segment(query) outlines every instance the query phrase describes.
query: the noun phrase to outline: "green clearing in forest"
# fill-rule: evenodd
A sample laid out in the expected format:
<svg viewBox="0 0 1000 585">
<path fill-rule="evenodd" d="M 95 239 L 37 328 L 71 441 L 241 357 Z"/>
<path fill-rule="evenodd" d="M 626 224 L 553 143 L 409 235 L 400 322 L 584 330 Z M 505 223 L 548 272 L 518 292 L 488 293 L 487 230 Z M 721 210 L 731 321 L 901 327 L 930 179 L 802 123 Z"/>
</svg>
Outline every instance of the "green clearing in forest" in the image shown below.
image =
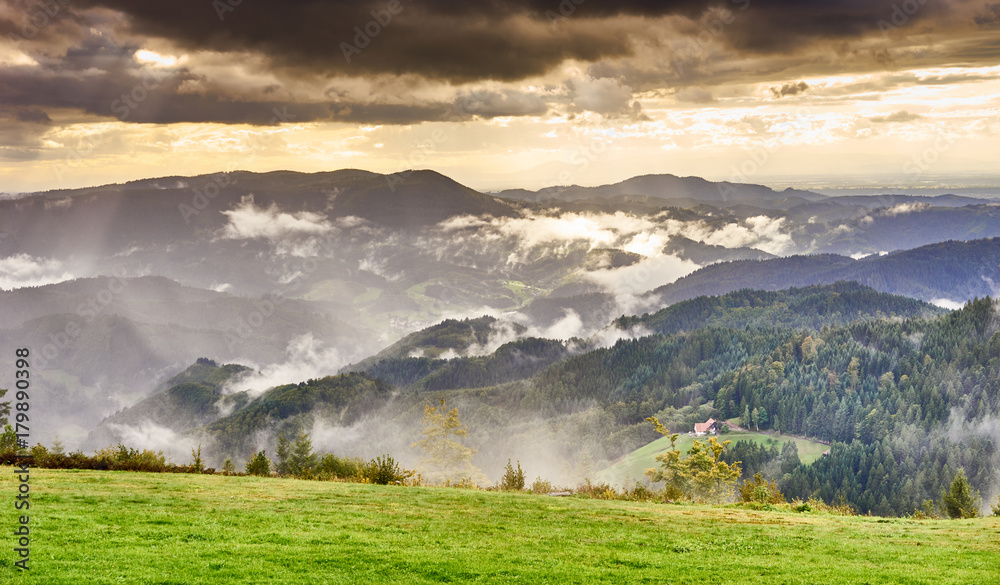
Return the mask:
<svg viewBox="0 0 1000 585">
<path fill-rule="evenodd" d="M 595 475 L 596 480 L 629 487 L 637 480 L 645 482 L 645 470 L 658 465 L 654 457 L 670 448 L 668 437 L 662 437 L 641 447 L 624 456 L 605 469 L 598 471 Z M 728 440 L 734 443 L 741 440 L 753 442 L 769 446 L 771 441 L 777 441 L 778 447 L 788 441 L 794 441 L 797 445 L 800 461 L 805 464 L 810 464 L 820 457 L 823 452 L 830 448 L 828 445 L 810 440 L 783 435 L 733 431 L 716 437 L 720 442 Z M 685 433 L 681 433 L 676 444 L 678 449 L 685 453 L 689 450 L 694 439 Z M 698 439 L 707 442 L 707 436 Z"/>
</svg>

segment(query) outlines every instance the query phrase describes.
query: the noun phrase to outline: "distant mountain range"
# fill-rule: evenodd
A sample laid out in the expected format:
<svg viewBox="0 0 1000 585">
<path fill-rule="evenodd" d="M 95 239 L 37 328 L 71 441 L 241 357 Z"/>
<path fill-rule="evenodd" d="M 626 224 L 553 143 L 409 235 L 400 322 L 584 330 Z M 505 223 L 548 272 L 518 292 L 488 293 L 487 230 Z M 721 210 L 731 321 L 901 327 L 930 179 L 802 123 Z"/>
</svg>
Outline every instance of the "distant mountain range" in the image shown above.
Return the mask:
<svg viewBox="0 0 1000 585">
<path fill-rule="evenodd" d="M 996 296 L 1000 290 L 1000 238 L 964 242 L 945 242 L 885 255 L 876 255 L 857 260 L 835 255 L 800 256 L 757 261 L 722 262 L 708 266 L 653 291 L 665 305 L 704 295 L 719 295 L 746 288 L 769 290 L 778 290 L 791 286 L 803 286 L 833 283 L 839 281 L 855 281 L 880 291 L 929 301 L 942 300 L 960 304 L 973 297 Z"/>
<path fill-rule="evenodd" d="M 421 359 L 431 380 L 416 370 L 392 378 L 401 385 L 443 388 L 464 377 L 463 368 L 481 368 L 483 380 L 512 381 L 495 369 L 528 355 L 540 369 L 570 347 L 523 340 L 591 339 L 620 317 L 655 312 L 665 306 L 704 295 L 720 295 L 746 288 L 772 290 L 855 281 L 880 291 L 953 306 L 997 291 L 1000 213 L 997 201 L 949 195 L 930 197 L 890 194 L 868 197 L 829 197 L 807 191 L 707 181 L 696 177 L 645 175 L 612 185 L 480 193 L 431 170 L 383 175 L 354 169 L 311 174 L 286 171 L 162 177 L 83 189 L 53 191 L 0 200 L 0 289 L 0 322 L 0 351 L 25 343 L 49 354 L 39 375 L 60 416 L 38 427 L 43 437 L 60 430 L 68 440 L 81 439 L 101 417 L 146 398 L 154 388 L 199 357 L 242 362 L 266 372 L 302 371 L 293 353 L 307 354 L 310 376 L 332 374 L 352 363 L 370 372 L 376 363 Z M 479 356 L 405 337 L 416 332 L 442 340 L 427 327 L 488 314 L 502 324 L 510 339 L 496 335 L 496 323 L 473 324 Z M 514 341 L 495 359 L 483 358 Z M 9 374 L 9 364 L 0 363 L 0 375 Z M 465 360 L 442 366 L 452 356 Z"/>
<path fill-rule="evenodd" d="M 90 450 L 117 444 L 157 450 L 183 464 L 198 447 L 212 467 L 228 457 L 239 464 L 261 449 L 274 457 L 278 436 L 309 432 L 315 450 L 366 458 L 389 453 L 406 467 L 419 464 L 413 448 L 428 403 L 459 409 L 478 463 L 489 478 L 498 478 L 510 458 L 528 473 L 571 485 L 593 477 L 594 470 L 658 437 L 646 418 L 653 415 L 675 432 L 713 418 L 832 442 L 830 454 L 809 465 L 796 465 L 791 452 L 775 478 L 791 497 L 845 498 L 862 513 L 907 514 L 946 488 L 953 469 L 966 468 L 978 490 L 994 485 L 998 458 L 988 422 L 995 420 L 1000 329 L 996 297 L 1000 280 L 1000 205 L 995 201 L 948 195 L 845 197 L 661 175 L 640 176 L 614 185 L 481 194 L 431 170 L 386 175 L 352 170 L 327 173 L 245 173 L 151 179 L 119 185 L 38 194 L 0 201 L 0 290 L 0 334 L 0 355 L 31 347 L 32 400 L 45 407 L 32 422 L 32 440 L 51 445 L 57 433 L 68 447 Z M 765 449 L 743 444 L 740 453 L 760 453 L 760 468 L 777 472 Z M 13 379 L 12 360 L 0 361 L 0 379 Z"/>
<path fill-rule="evenodd" d="M 317 447 L 336 453 L 369 456 L 388 450 L 403 461 L 414 461 L 409 442 L 418 434 L 423 406 L 441 400 L 459 408 L 488 473 L 494 477 L 510 456 L 568 478 L 587 477 L 586 457 L 572 457 L 582 449 L 604 463 L 657 437 L 643 418 L 656 413 L 674 429 L 685 430 L 715 409 L 729 414 L 766 401 L 776 424 L 793 433 L 807 427 L 826 440 L 865 426 L 860 418 L 847 430 L 829 422 L 834 415 L 813 415 L 803 401 L 791 402 L 786 395 L 805 394 L 839 400 L 861 416 L 871 411 L 880 392 L 887 390 L 893 362 L 905 358 L 904 367 L 930 366 L 919 345 L 926 334 L 926 350 L 941 360 L 942 343 L 983 343 L 997 318 L 971 307 L 953 314 L 916 300 L 879 292 L 853 282 L 776 291 L 744 290 L 717 297 L 698 297 L 647 315 L 618 320 L 618 330 L 645 330 L 642 338 L 625 337 L 612 344 L 596 341 L 539 339 L 496 318 L 448 320 L 405 337 L 374 357 L 348 367 L 338 374 L 279 384 L 262 391 L 242 390 L 245 379 L 255 373 L 242 366 L 200 359 L 143 400 L 106 418 L 89 435 L 83 445 L 88 449 L 153 436 L 176 456 L 186 457 L 184 446 L 200 444 L 213 466 L 227 456 L 239 462 L 260 449 L 274 450 L 275 435 L 310 431 Z M 549 459 L 573 462 L 557 473 Z M 983 331 L 966 342 L 968 327 Z M 857 380 L 843 370 L 859 367 Z M 868 361 L 850 360 L 852 355 L 868 356 Z"/>
<path fill-rule="evenodd" d="M 697 177 L 679 177 L 667 174 L 634 177 L 619 183 L 594 187 L 583 187 L 575 185 L 550 187 L 536 191 L 517 189 L 498 192 L 497 196 L 504 198 L 539 202 L 552 201 L 575 201 L 609 199 L 619 196 L 643 196 L 658 199 L 665 205 L 680 207 L 689 207 L 706 204 L 724 207 L 739 204 L 771 209 L 785 209 L 806 203 L 827 199 L 823 195 L 789 188 L 780 192 L 761 185 L 741 184 L 726 182 L 713 182 Z"/>
</svg>

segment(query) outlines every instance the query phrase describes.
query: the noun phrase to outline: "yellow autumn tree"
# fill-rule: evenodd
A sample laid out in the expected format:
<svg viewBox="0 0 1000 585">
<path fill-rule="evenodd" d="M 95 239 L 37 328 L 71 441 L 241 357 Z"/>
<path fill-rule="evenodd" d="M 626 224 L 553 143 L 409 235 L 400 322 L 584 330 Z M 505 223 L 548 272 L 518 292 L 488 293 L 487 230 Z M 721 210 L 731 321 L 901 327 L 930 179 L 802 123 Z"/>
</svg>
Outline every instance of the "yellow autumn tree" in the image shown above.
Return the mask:
<svg viewBox="0 0 1000 585">
<path fill-rule="evenodd" d="M 448 410 L 443 398 L 438 406 L 426 405 L 424 411 L 422 438 L 410 446 L 420 449 L 423 454 L 420 464 L 426 479 L 432 483 L 465 483 L 479 485 L 488 482 L 485 476 L 472 462 L 473 455 L 478 451 L 463 444 L 460 440 L 467 436 L 468 428 L 459 421 L 458 407 Z"/>
<path fill-rule="evenodd" d="M 719 459 L 730 441 L 719 442 L 712 436 L 707 444 L 695 439 L 685 459 L 681 457 L 682 453 L 676 446 L 679 433 L 671 434 L 654 416 L 645 419 L 654 424 L 656 431 L 669 438 L 671 445 L 669 449 L 655 458 L 660 464 L 660 468 L 650 468 L 645 472 L 652 482 L 665 482 L 665 497 L 670 500 L 692 499 L 709 502 L 719 502 L 732 499 L 736 484 L 741 474 L 740 462 L 735 462 L 731 465 Z"/>
</svg>

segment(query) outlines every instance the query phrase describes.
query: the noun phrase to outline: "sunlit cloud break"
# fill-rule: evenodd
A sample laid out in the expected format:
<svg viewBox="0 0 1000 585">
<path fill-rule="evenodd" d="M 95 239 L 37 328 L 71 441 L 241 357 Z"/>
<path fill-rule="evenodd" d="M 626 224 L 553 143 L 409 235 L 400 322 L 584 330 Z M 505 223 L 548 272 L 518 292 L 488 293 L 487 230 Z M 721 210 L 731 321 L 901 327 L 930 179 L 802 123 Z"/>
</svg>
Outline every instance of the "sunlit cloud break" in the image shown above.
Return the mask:
<svg viewBox="0 0 1000 585">
<path fill-rule="evenodd" d="M 653 258 L 663 256 L 663 249 L 671 236 L 680 236 L 702 243 L 730 248 L 750 247 L 778 255 L 791 252 L 794 246 L 791 230 L 784 218 L 757 216 L 740 221 L 732 221 L 721 226 L 702 220 L 685 221 L 672 219 L 665 215 L 649 216 L 638 216 L 619 211 L 614 213 L 586 213 L 568 212 L 550 216 L 527 211 L 522 217 L 506 218 L 456 216 L 438 225 L 446 233 L 469 229 L 476 229 L 474 237 L 482 239 L 509 238 L 516 241 L 520 254 L 512 257 L 511 262 L 523 262 L 526 254 L 536 248 L 545 246 L 553 248 L 557 253 L 563 253 L 576 246 L 582 246 L 586 249 L 615 248 Z"/>
</svg>

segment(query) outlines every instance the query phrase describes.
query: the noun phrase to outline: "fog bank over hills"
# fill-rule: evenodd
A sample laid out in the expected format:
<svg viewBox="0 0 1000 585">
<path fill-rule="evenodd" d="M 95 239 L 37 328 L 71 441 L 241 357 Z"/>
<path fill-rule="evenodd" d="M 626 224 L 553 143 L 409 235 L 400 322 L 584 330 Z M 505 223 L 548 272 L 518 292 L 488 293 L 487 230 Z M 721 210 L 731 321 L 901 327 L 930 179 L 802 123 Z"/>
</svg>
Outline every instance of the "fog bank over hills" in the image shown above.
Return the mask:
<svg viewBox="0 0 1000 585">
<path fill-rule="evenodd" d="M 643 333 L 609 327 L 619 316 L 647 314 L 684 300 L 751 287 L 770 290 L 854 280 L 881 291 L 954 307 L 973 297 L 996 293 L 1000 208 L 997 201 L 953 195 L 828 196 L 810 191 L 708 181 L 695 177 L 649 174 L 612 185 L 480 193 L 431 170 L 383 175 L 354 169 L 311 174 L 284 171 L 164 177 L 82 189 L 53 191 L 0 200 L 0 326 L 4 348 L 30 345 L 41 357 L 44 399 L 53 403 L 53 417 L 37 424 L 40 439 L 47 442 L 58 430 L 70 445 L 80 440 L 105 416 L 137 402 L 200 357 L 249 366 L 255 373 L 247 388 L 262 393 L 268 386 L 332 374 L 442 320 L 488 317 L 498 320 L 473 351 L 429 352 L 420 357 L 450 359 L 492 354 L 505 344 L 536 338 L 567 343 L 574 338 L 600 348 Z M 545 361 L 561 355 L 539 346 Z"/>
</svg>

